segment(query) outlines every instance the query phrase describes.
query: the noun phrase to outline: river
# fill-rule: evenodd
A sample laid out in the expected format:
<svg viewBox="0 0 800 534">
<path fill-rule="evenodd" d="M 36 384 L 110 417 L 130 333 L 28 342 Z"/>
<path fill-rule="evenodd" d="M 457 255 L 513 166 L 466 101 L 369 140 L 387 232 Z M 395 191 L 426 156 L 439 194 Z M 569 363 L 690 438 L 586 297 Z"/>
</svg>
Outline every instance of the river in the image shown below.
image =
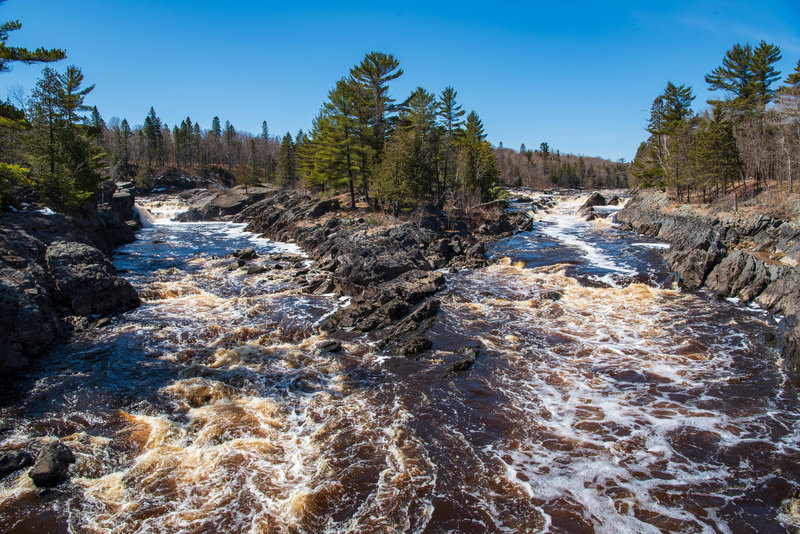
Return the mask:
<svg viewBox="0 0 800 534">
<path fill-rule="evenodd" d="M 800 429 L 797 381 L 784 374 L 778 354 L 770 347 L 774 323 L 762 310 L 701 294 L 680 292 L 657 251 L 664 244 L 619 230 L 607 218 L 587 223 L 576 216 L 582 197 L 565 198 L 530 231 L 495 243 L 487 253 L 497 261 L 487 268 L 448 273 L 438 320 L 431 333 L 435 351 L 417 360 L 378 354 L 373 337 L 346 331 L 337 335 L 344 348 L 336 355 L 317 349 L 327 339 L 314 327 L 348 299 L 304 294 L 297 280 L 315 269 L 297 246 L 259 238 L 230 223 L 172 223 L 167 219 L 181 207 L 173 201 L 145 205 L 156 217 L 135 242 L 117 250 L 114 261 L 143 297 L 142 307 L 115 317 L 109 326 L 82 333 L 44 358 L 7 392 L 0 407 L 0 449 L 56 435 L 77 454 L 71 482 L 40 495 L 24 472 L 0 481 L 0 530 L 11 533 L 400 532 L 612 532 L 792 532 L 800 527 Z M 471 370 L 446 376 L 447 362 L 464 346 L 479 347 L 480 355 Z M 264 273 L 230 268 L 228 252 L 253 246 Z"/>
</svg>

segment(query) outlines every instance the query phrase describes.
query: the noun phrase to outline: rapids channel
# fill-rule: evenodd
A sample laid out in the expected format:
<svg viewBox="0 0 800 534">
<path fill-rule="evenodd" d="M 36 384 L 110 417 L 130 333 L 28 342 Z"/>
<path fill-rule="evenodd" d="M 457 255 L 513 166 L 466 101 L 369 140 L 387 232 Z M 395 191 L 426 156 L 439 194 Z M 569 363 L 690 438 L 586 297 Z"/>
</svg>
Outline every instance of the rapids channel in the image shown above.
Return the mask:
<svg viewBox="0 0 800 534">
<path fill-rule="evenodd" d="M 679 290 L 657 250 L 665 244 L 619 230 L 609 219 L 585 222 L 575 214 L 583 199 L 573 196 L 537 220 L 533 230 L 495 243 L 487 254 L 497 261 L 483 269 L 448 273 L 438 320 L 431 333 L 435 351 L 418 359 L 380 355 L 371 336 L 347 332 L 336 334 L 343 347 L 336 355 L 317 348 L 330 337 L 318 334 L 315 326 L 347 300 L 330 295 L 306 295 L 297 281 L 316 268 L 297 246 L 256 237 L 233 223 L 173 223 L 168 220 L 180 207 L 174 200 L 142 204 L 155 216 L 134 242 L 116 251 L 115 264 L 141 293 L 142 307 L 114 317 L 108 327 L 85 331 L 47 356 L 5 391 L 0 404 L 0 450 L 57 436 L 76 453 L 71 482 L 41 494 L 23 471 L 0 481 L 0 531 L 11 533 L 422 532 L 609 532 L 791 532 L 800 527 L 800 406 L 796 379 L 786 375 L 770 342 L 776 327 L 760 309 Z M 445 377 L 448 359 L 466 345 L 481 347 L 472 369 Z M 253 246 L 263 272 L 232 268 L 229 252 Z"/>
</svg>

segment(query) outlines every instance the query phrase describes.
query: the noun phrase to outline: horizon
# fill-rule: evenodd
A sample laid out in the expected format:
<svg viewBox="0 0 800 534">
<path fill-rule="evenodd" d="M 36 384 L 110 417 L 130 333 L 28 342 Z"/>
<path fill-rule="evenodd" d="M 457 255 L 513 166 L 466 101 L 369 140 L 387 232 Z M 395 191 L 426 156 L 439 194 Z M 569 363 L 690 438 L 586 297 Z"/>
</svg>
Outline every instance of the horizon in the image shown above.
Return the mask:
<svg viewBox="0 0 800 534">
<path fill-rule="evenodd" d="M 800 8 L 785 0 L 758 7 L 739 2 L 680 3 L 661 7 L 628 7 L 620 1 L 611 7 L 575 2 L 567 20 L 563 7 L 532 6 L 476 13 L 477 4 L 404 5 L 400 8 L 375 7 L 368 4 L 276 6 L 249 1 L 230 6 L 181 0 L 166 6 L 147 0 L 130 7 L 85 0 L 69 3 L 40 0 L 35 10 L 20 0 L 10 0 L 2 5 L 2 20 L 20 19 L 23 28 L 10 34 L 9 45 L 65 49 L 68 58 L 50 66 L 59 71 L 72 64 L 82 69 L 87 85 L 97 84 L 87 101 L 98 108 L 104 120 L 127 118 L 131 126 L 141 125 L 151 105 L 170 128 L 189 116 L 206 131 L 215 115 L 242 131 L 257 134 L 266 119 L 272 138 L 307 130 L 331 87 L 371 50 L 394 54 L 405 74 L 390 84 L 392 97 L 401 102 L 417 85 L 437 94 L 448 85 L 454 86 L 463 109 L 479 113 L 491 144 L 517 150 L 522 143 L 533 150 L 546 141 L 554 152 L 631 161 L 645 133 L 650 104 L 668 83 L 691 85 L 696 97 L 693 110 L 703 112 L 707 98 L 720 96 L 708 92 L 703 76 L 721 64 L 726 51 L 736 42 L 756 44 L 761 38 L 782 48 L 781 82 L 800 59 L 800 42 L 795 29 L 800 26 Z M 6 92 L 21 86 L 28 96 L 44 66 L 15 65 L 4 77 Z M 79 28 L 94 28 L 91 37 Z"/>
</svg>

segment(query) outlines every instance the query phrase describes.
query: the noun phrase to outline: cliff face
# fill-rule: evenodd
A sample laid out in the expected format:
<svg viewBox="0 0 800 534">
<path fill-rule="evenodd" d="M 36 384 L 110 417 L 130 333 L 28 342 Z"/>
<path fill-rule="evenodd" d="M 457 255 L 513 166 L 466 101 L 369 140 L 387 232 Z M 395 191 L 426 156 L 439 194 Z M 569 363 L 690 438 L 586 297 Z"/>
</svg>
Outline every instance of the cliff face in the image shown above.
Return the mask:
<svg viewBox="0 0 800 534">
<path fill-rule="evenodd" d="M 64 339 L 76 328 L 86 328 L 98 316 L 115 312 L 139 304 L 139 298 L 132 286 L 119 276 L 108 257 L 116 246 L 134 240 L 133 197 L 129 191 L 121 190 L 109 195 L 108 202 L 100 205 L 96 211 L 80 216 L 67 216 L 41 210 L 0 214 L 0 369 L 7 377 L 15 369 L 25 366 L 55 342 Z"/>
<path fill-rule="evenodd" d="M 725 218 L 700 214 L 685 205 L 671 210 L 668 196 L 661 191 L 644 190 L 637 193 L 617 215 L 617 221 L 629 229 L 668 241 L 670 246 L 663 255 L 678 276 L 681 287 L 687 290 L 708 289 L 726 297 L 736 297 L 745 302 L 756 302 L 780 318 L 782 334 L 779 343 L 788 365 L 796 370 L 800 370 L 800 242 L 800 227 L 794 222 L 770 218 L 762 215 L 739 218 Z"/>
</svg>

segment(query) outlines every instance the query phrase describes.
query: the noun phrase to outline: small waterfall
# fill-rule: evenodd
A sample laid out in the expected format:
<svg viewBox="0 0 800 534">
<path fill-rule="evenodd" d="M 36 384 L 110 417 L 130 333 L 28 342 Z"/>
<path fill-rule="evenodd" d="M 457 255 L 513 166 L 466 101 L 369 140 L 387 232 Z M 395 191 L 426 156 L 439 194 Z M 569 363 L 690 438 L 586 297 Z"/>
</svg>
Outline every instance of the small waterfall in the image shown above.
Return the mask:
<svg viewBox="0 0 800 534">
<path fill-rule="evenodd" d="M 154 226 L 155 218 L 152 213 L 145 208 L 137 204 L 134 204 L 134 210 L 138 217 L 142 227 L 150 227 Z"/>
</svg>

